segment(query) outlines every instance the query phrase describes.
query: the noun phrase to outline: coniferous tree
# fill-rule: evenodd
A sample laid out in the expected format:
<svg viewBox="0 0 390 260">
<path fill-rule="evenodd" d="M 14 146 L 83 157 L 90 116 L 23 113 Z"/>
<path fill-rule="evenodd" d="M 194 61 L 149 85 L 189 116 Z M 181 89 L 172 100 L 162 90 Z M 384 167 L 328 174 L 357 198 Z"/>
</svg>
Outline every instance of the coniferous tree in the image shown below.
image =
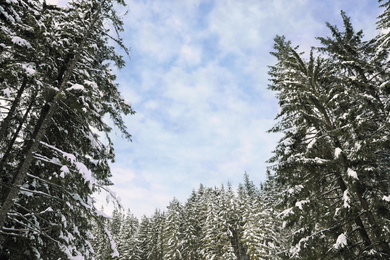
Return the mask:
<svg viewBox="0 0 390 260">
<path fill-rule="evenodd" d="M 389 256 L 389 244 L 386 226 L 387 220 L 380 212 L 387 211 L 382 198 L 386 197 L 389 185 L 389 177 L 386 173 L 388 148 L 388 95 L 381 86 L 388 80 L 384 72 L 386 53 L 375 51 L 376 41 L 362 41 L 362 31 L 355 32 L 348 17 L 342 12 L 344 31 L 339 31 L 337 27 L 327 24 L 332 33 L 331 37 L 319 38 L 323 46 L 317 49 L 326 54 L 326 58 L 316 57 L 312 50 L 308 60 L 304 60 L 301 53 L 282 37 L 275 37 L 275 50 L 272 54 L 278 59 L 278 63 L 270 68 L 271 82 L 270 89 L 277 91 L 281 110 L 278 116 L 280 122 L 271 130 L 275 132 L 283 132 L 284 136 L 276 148 L 272 162 L 277 162 L 274 168 L 278 184 L 284 186 L 284 196 L 287 209 L 281 213 L 295 229 L 290 256 L 309 259 L 329 257 L 342 259 L 363 258 L 384 259 Z"/>
<path fill-rule="evenodd" d="M 245 173 L 244 184 L 240 184 L 237 195 L 231 186 L 218 188 L 205 188 L 202 184 L 197 192 L 193 191 L 189 198 L 183 206 L 177 199 L 173 199 L 168 206 L 166 212 L 156 211 L 154 215 L 150 217 L 143 216 L 139 225 L 136 219 L 132 217 L 123 219 L 114 225 L 115 214 L 119 216 L 118 212 L 113 214 L 113 218 L 106 224 L 114 235 L 115 241 L 118 245 L 119 259 L 185 259 L 236 259 L 240 260 L 259 259 L 279 259 L 286 254 L 286 230 L 281 230 L 282 222 L 278 217 L 280 211 L 276 208 L 280 200 L 279 191 L 270 174 L 265 184 L 259 190 L 248 177 Z M 116 230 L 120 230 L 119 236 L 115 236 Z"/>
<path fill-rule="evenodd" d="M 163 245 L 164 251 L 163 249 L 164 256 L 163 254 L 163 259 L 170 259 L 174 260 L 183 259 L 183 230 L 184 216 L 183 207 L 177 199 L 173 199 L 168 207 L 167 206 L 168 211 L 166 212 L 164 228 L 163 229 Z"/>
<path fill-rule="evenodd" d="M 120 232 L 121 232 L 124 221 L 124 214 L 122 214 L 121 210 L 117 209 L 114 209 L 112 216 L 109 222 L 109 228 L 110 233 L 115 240 L 117 241 L 119 238 Z"/>
<path fill-rule="evenodd" d="M 220 189 L 216 188 L 208 191 L 207 212 L 207 216 L 205 228 L 204 233 L 202 253 L 202 259 L 211 259 L 215 258 L 222 259 L 238 259 L 234 253 L 234 249 L 231 242 L 233 235 L 232 231 L 231 224 L 228 219 L 229 210 L 226 206 L 226 192 L 224 186 Z"/>
<path fill-rule="evenodd" d="M 187 201 L 184 206 L 184 213 L 185 215 L 183 224 L 183 259 L 193 260 L 200 259 L 200 251 L 202 247 L 202 243 L 201 243 L 203 235 L 202 228 L 205 222 L 206 218 L 204 205 L 202 202 L 203 193 L 202 192 L 202 186 L 198 192 L 193 191 L 190 197 Z"/>
<path fill-rule="evenodd" d="M 107 217 L 103 216 L 93 220 L 92 226 L 93 224 L 92 233 L 93 237 L 92 244 L 94 251 L 93 257 L 97 260 L 106 260 L 111 259 L 112 250 L 111 247 L 110 242 L 107 238 L 103 231 L 105 227 L 109 227 L 110 226 L 109 221 L 111 220 Z M 101 212 L 103 212 L 103 208 L 102 206 Z"/>
<path fill-rule="evenodd" d="M 98 218 L 98 211 L 93 207 L 92 193 L 111 183 L 108 161 L 113 159 L 112 143 L 108 137 L 108 144 L 103 144 L 93 128 L 108 136 L 110 129 L 102 120 L 105 115 L 111 115 L 115 124 L 129 138 L 120 115 L 133 112 L 120 96 L 107 60 L 114 61 L 119 67 L 123 66 L 123 61 L 108 44 L 109 34 L 103 24 L 108 21 L 120 32 L 122 24 L 113 10 L 113 1 L 73 1 L 65 8 L 47 5 L 43 2 L 34 0 L 2 1 L 0 12 L 2 45 L 0 62 L 4 68 L 1 73 L 0 96 L 6 99 L 6 105 L 1 112 L 6 114 L 0 125 L 0 145 L 2 152 L 0 160 L 1 178 L 1 194 L 0 225 L 3 231 L 0 238 L 2 242 L 1 254 L 18 259 L 25 257 L 32 259 L 41 257 L 48 259 L 70 257 L 78 255 L 90 258 L 93 251 L 90 242 L 91 218 Z M 22 243 L 25 249 L 22 253 L 19 248 Z M 116 41 L 121 44 L 120 38 Z M 124 4 L 122 0 L 117 3 Z"/>
<path fill-rule="evenodd" d="M 124 260 L 129 259 L 139 259 L 135 257 L 138 250 L 137 246 L 137 241 L 136 237 L 139 224 L 137 219 L 129 210 L 123 220 L 119 235 L 117 239 L 117 246 L 119 254 L 119 258 Z"/>
<path fill-rule="evenodd" d="M 242 217 L 241 232 L 242 234 L 240 238 L 242 245 L 245 250 L 245 258 L 240 259 L 278 259 L 277 254 L 279 238 L 277 234 L 277 225 L 280 225 L 277 219 L 277 214 L 274 208 L 275 204 L 273 200 L 277 198 L 269 188 L 269 192 L 264 189 L 260 192 L 249 179 L 248 175 L 244 174 L 244 184 L 239 186 L 238 198 L 237 199 L 240 204 L 240 214 Z"/>
<path fill-rule="evenodd" d="M 151 227 L 151 220 L 147 217 L 144 215 L 141 219 L 139 229 L 137 235 L 138 240 L 138 244 L 134 245 L 135 247 L 139 248 L 139 252 L 138 250 L 139 255 L 138 256 L 137 254 L 135 259 L 139 258 L 140 259 L 150 259 L 148 258 L 148 254 L 152 249 L 151 240 L 153 233 L 153 231 Z"/>
<path fill-rule="evenodd" d="M 152 260 L 163 259 L 164 251 L 164 239 L 163 241 L 164 233 L 165 217 L 165 213 L 160 211 L 156 209 L 156 210 L 152 217 L 149 218 L 145 216 L 142 217 L 140 223 L 136 238 L 135 239 L 137 243 L 133 245 L 132 249 L 133 253 L 132 254 L 134 259 L 147 259 Z"/>
<path fill-rule="evenodd" d="M 154 214 L 151 219 L 151 228 L 152 232 L 150 235 L 151 250 L 148 253 L 148 259 L 155 260 L 159 259 L 163 259 L 164 251 L 164 242 L 163 238 L 164 234 L 164 228 L 166 216 L 166 213 L 159 210 L 156 210 Z"/>
</svg>

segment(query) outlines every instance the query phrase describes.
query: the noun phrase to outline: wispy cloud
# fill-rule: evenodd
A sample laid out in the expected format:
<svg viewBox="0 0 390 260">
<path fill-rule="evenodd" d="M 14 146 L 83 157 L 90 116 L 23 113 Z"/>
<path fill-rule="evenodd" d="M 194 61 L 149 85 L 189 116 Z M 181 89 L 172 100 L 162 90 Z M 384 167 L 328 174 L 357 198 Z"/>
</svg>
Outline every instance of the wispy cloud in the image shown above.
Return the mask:
<svg viewBox="0 0 390 260">
<path fill-rule="evenodd" d="M 317 43 L 314 37 L 328 34 L 324 21 L 340 23 L 339 9 L 359 15 L 354 21 L 365 21 L 357 26 L 367 26 L 370 32 L 374 31 L 374 20 L 379 10 L 371 0 L 347 1 L 310 1 L 306 0 L 288 1 L 279 0 L 271 1 L 246 0 L 242 1 L 225 0 L 221 1 L 189 1 L 174 0 L 164 1 L 128 1 L 129 14 L 125 19 L 125 43 L 132 48 L 131 59 L 120 73 L 118 78 L 123 95 L 134 107 L 138 114 L 125 119 L 133 138 L 134 143 L 126 143 L 114 135 L 117 158 L 116 163 L 112 165 L 114 188 L 122 198 L 122 203 L 137 215 L 152 214 L 155 208 L 163 208 L 174 196 L 183 201 L 201 183 L 211 187 L 229 181 L 236 186 L 246 170 L 256 184 L 265 179 L 266 165 L 279 136 L 265 133 L 274 124 L 273 119 L 278 109 L 274 95 L 267 90 L 267 66 L 273 64 L 274 60 L 269 53 L 272 49 L 273 37 L 277 34 L 285 35 L 296 44 L 300 44 L 305 50 Z"/>
</svg>

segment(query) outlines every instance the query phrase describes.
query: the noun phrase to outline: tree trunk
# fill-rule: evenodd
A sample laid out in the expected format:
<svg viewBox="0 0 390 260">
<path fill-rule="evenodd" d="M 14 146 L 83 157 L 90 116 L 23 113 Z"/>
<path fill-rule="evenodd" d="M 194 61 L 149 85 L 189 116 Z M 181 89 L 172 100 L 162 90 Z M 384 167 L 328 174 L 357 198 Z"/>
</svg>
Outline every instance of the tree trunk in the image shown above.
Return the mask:
<svg viewBox="0 0 390 260">
<path fill-rule="evenodd" d="M 17 107 L 19 105 L 21 98 L 22 95 L 27 85 L 27 77 L 24 77 L 22 84 L 18 91 L 17 95 L 14 100 L 10 109 L 6 117 L 1 124 L 0 133 L 0 146 L 3 141 L 7 133 L 7 131 L 9 127 L 9 125 L 13 117 Z"/>
<path fill-rule="evenodd" d="M 1 185 L 0 189 L 4 190 L 3 182 L 4 184 L 4 179 L 7 179 L 7 176 L 5 176 L 6 172 L 2 172 L 6 169 L 3 168 L 12 150 L 12 148 L 22 128 L 23 124 L 27 119 L 29 113 L 32 108 L 34 101 L 35 98 L 33 96 L 33 101 L 31 101 L 29 106 L 24 115 L 17 129 L 14 134 L 12 139 L 10 141 L 7 146 L 7 149 L 0 161 L 0 171 L 2 174 L 0 177 L 0 185 Z M 7 180 L 6 183 L 8 182 Z"/>
</svg>

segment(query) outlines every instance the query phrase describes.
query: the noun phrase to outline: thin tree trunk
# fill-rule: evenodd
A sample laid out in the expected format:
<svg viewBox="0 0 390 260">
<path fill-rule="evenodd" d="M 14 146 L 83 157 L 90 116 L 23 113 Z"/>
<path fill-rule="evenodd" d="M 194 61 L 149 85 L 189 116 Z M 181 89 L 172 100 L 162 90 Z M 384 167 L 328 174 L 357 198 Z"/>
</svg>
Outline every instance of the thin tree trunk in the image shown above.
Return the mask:
<svg viewBox="0 0 390 260">
<path fill-rule="evenodd" d="M 33 104 L 34 104 L 34 100 L 32 101 L 31 101 L 29 106 L 24 115 L 20 123 L 11 140 L 8 144 L 7 146 L 8 146 L 7 150 L 4 154 L 0 161 L 0 167 L 1 173 L 4 169 L 3 168 L 7 159 L 8 159 L 10 152 L 11 154 L 12 148 L 22 128 L 23 124 L 27 119 L 29 113 L 32 108 Z M 3 178 L 5 176 L 1 176 L 0 179 L 0 185 L 2 185 L 4 181 Z M 4 174 L 6 174 L 5 171 Z"/>
<path fill-rule="evenodd" d="M 11 121 L 13 117 L 17 107 L 19 105 L 21 98 L 22 95 L 27 85 L 27 77 L 24 77 L 22 84 L 18 91 L 17 95 L 6 117 L 1 124 L 0 131 L 0 144 L 2 143 L 5 137 Z"/>
</svg>

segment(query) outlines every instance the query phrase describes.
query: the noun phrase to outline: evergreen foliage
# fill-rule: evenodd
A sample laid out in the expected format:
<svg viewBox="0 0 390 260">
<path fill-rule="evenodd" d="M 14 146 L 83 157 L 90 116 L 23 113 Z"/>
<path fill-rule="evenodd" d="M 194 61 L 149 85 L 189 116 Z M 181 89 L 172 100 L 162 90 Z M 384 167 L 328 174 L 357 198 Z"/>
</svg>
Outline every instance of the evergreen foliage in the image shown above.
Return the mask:
<svg viewBox="0 0 390 260">
<path fill-rule="evenodd" d="M 110 116 L 126 138 L 130 139 L 122 120 L 122 114 L 132 114 L 132 109 L 121 97 L 109 64 L 110 61 L 120 68 L 125 64 L 109 43 L 112 38 L 122 46 L 120 37 L 111 37 L 107 27 L 108 23 L 118 32 L 122 30 L 122 24 L 113 7 L 114 2 L 123 5 L 123 1 L 94 0 L 72 1 L 65 7 L 52 6 L 37 0 L 7 0 L 0 3 L 0 62 L 1 66 L 0 77 L 1 120 L 0 125 L 0 168 L 1 172 L 0 213 L 0 254 L 3 259 L 51 259 L 83 257 L 90 260 L 93 256 L 91 226 L 92 220 L 100 221 L 99 214 L 93 203 L 92 194 L 110 185 L 110 171 L 108 163 L 114 159 L 112 143 L 109 137 L 110 127 L 103 121 L 103 117 Z M 104 236 L 111 236 L 102 228 Z"/>
<path fill-rule="evenodd" d="M 262 189 L 258 188 L 249 180 L 249 176 L 245 174 L 245 185 L 240 185 L 242 190 L 237 193 L 230 187 L 206 188 L 202 184 L 198 191 L 194 191 L 183 206 L 177 199 L 173 199 L 167 207 L 167 211 L 163 212 L 157 210 L 153 216 L 149 217 L 143 216 L 138 227 L 129 225 L 124 220 L 130 217 L 133 222 L 137 222 L 129 211 L 126 217 L 122 215 L 118 219 L 118 211 L 114 213 L 107 226 L 116 228 L 125 234 L 131 234 L 130 238 L 114 237 L 118 247 L 120 259 L 184 259 L 188 260 L 225 259 L 251 260 L 260 259 L 277 259 L 276 255 L 284 240 L 278 235 L 283 233 L 279 232 L 281 221 L 276 218 L 277 211 L 273 209 L 275 200 L 269 198 L 275 190 L 269 180 Z M 245 193 L 246 199 L 239 193 Z M 105 259 L 103 256 L 96 259 Z"/>
<path fill-rule="evenodd" d="M 387 35 L 382 35 L 375 39 L 364 41 L 362 31 L 355 32 L 347 15 L 341 11 L 344 27 L 343 31 L 328 23 L 331 36 L 318 38 L 322 46 L 311 51 L 307 59 L 283 37 L 276 36 L 273 55 L 277 58 L 277 64 L 270 67 L 271 84 L 270 89 L 277 92 L 281 111 L 277 117 L 280 122 L 270 131 L 284 134 L 275 151 L 275 155 L 270 161 L 274 163 L 275 179 L 277 184 L 284 187 L 284 210 L 282 215 L 293 232 L 288 258 L 311 259 L 386 259 L 390 257 L 388 221 L 389 204 L 384 201 L 390 188 L 390 181 L 388 173 L 389 135 L 389 97 L 387 89 L 388 76 L 385 72 L 388 67 L 388 50 L 384 48 Z M 387 15 L 381 15 L 380 28 L 385 29 Z"/>
</svg>

